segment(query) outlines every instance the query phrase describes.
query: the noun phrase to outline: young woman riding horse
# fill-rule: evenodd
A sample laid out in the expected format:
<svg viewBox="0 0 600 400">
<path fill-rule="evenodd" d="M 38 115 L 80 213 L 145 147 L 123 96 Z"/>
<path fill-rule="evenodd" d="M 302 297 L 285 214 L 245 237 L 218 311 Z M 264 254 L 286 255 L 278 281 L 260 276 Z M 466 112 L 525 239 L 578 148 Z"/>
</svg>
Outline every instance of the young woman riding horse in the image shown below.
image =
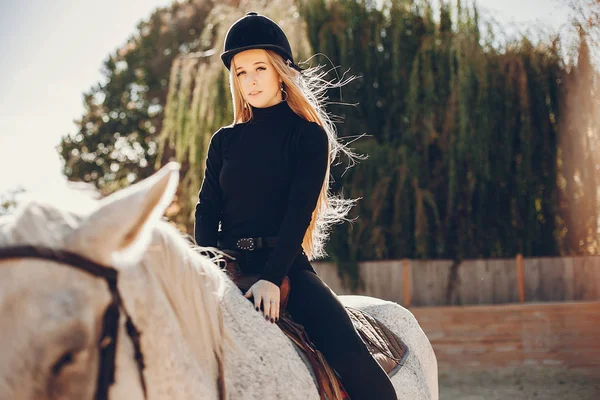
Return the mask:
<svg viewBox="0 0 600 400">
<path fill-rule="evenodd" d="M 195 240 L 199 246 L 213 246 L 235 255 L 238 266 L 244 273 L 260 275 L 260 279 L 244 294 L 271 324 L 280 317 L 280 288 L 285 277 L 289 279 L 291 289 L 286 307 L 293 319 L 304 326 L 310 338 L 341 378 L 342 384 L 352 399 L 396 399 L 396 393 L 386 373 L 373 358 L 357 333 L 344 307 L 335 294 L 320 278 L 309 262 L 323 255 L 330 226 L 344 219 L 352 205 L 352 201 L 333 197 L 329 192 L 330 165 L 337 152 L 347 150 L 337 140 L 334 127 L 321 103 L 319 81 L 295 64 L 289 42 L 281 27 L 265 16 L 250 12 L 232 25 L 227 33 L 221 59 L 230 73 L 230 88 L 233 102 L 234 122 L 217 130 L 210 139 L 204 177 L 195 214 Z"/>
</svg>

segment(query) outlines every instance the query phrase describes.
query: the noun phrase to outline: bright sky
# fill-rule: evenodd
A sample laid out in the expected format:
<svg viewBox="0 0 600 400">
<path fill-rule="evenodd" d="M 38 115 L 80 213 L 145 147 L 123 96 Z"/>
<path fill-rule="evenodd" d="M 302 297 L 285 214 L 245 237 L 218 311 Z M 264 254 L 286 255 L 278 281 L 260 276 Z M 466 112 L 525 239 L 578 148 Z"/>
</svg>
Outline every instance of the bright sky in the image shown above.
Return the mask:
<svg viewBox="0 0 600 400">
<path fill-rule="evenodd" d="M 77 132 L 73 120 L 80 118 L 83 112 L 83 93 L 103 78 L 100 71 L 103 62 L 109 54 L 126 42 L 140 20 L 148 18 L 154 8 L 169 5 L 172 0 L 106 0 L 100 1 L 76 0 L 0 0 L 0 194 L 17 186 L 36 191 L 51 191 L 65 186 L 58 154 L 55 149 L 63 135 Z M 479 5 L 493 14 L 499 21 L 529 24 L 541 23 L 557 29 L 566 22 L 568 10 L 556 0 L 476 0 Z"/>
</svg>

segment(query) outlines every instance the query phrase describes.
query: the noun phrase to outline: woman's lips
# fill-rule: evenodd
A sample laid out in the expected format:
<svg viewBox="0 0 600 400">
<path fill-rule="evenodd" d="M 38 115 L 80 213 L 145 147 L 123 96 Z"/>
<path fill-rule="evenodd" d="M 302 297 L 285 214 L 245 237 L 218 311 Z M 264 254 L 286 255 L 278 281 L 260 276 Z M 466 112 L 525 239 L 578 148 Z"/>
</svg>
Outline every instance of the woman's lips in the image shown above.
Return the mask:
<svg viewBox="0 0 600 400">
<path fill-rule="evenodd" d="M 255 96 L 263 92 L 261 91 L 257 91 L 256 93 L 252 94 L 252 93 L 248 95 L 251 97 Z"/>
</svg>

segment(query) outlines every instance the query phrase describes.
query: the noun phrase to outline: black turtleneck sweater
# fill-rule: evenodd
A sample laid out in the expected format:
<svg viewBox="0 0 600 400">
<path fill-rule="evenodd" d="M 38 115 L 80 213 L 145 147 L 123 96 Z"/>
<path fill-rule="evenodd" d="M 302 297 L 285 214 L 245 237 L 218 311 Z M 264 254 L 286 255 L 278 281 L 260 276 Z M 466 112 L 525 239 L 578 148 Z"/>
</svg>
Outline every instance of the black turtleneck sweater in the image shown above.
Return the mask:
<svg viewBox="0 0 600 400">
<path fill-rule="evenodd" d="M 299 116 L 291 109 L 285 100 L 273 106 L 261 108 L 252 107 L 253 117 L 250 121 L 220 128 L 211 138 L 207 155 L 205 173 L 196 207 L 194 235 L 198 245 L 216 247 L 220 221 L 221 233 L 227 237 L 278 236 L 277 244 L 269 252 L 260 277 L 280 286 L 301 249 L 303 238 L 310 223 L 325 176 L 328 163 L 328 138 L 322 127 Z"/>
</svg>

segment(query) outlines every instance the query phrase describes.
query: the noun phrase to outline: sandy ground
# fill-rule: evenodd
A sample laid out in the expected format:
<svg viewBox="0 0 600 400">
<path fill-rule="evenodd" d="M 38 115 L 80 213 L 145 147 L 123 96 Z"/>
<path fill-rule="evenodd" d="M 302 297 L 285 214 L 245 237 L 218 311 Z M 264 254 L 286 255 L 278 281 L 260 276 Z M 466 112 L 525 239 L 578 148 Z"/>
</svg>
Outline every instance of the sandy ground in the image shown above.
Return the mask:
<svg viewBox="0 0 600 400">
<path fill-rule="evenodd" d="M 600 371 L 595 373 L 557 368 L 532 368 L 521 367 L 513 369 L 509 369 L 469 372 L 463 371 L 439 372 L 440 400 L 526 400 L 530 399 L 577 400 L 600 400 Z"/>
</svg>

